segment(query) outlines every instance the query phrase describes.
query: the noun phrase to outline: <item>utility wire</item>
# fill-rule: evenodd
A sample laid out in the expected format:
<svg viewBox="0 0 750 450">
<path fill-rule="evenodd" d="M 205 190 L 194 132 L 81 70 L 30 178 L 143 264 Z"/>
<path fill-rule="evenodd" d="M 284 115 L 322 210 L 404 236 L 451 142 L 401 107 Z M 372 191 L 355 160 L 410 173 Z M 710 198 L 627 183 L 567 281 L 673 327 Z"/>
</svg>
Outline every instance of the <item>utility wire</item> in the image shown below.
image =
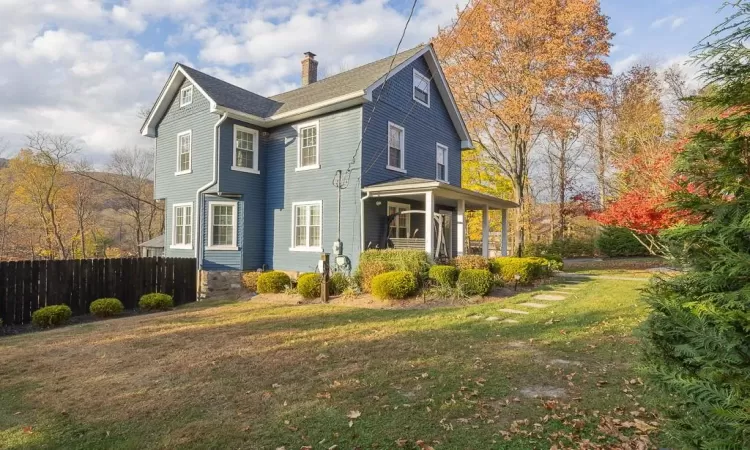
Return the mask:
<svg viewBox="0 0 750 450">
<path fill-rule="evenodd" d="M 366 174 L 369 172 L 380 157 L 390 146 L 390 133 L 384 147 L 374 158 L 372 158 L 367 168 L 362 175 Z M 416 101 L 414 101 L 402 120 L 401 123 L 405 124 L 408 118 L 416 105 Z M 458 15 L 455 23 L 458 24 L 461 18 L 470 5 L 472 0 L 469 0 L 465 8 Z M 468 23 L 472 13 L 477 8 L 473 8 L 462 25 L 463 28 Z M 427 81 L 427 87 L 428 89 L 435 75 L 433 72 Z M 454 39 L 447 48 L 452 50 L 452 46 L 455 44 L 456 40 Z M 419 87 L 423 86 L 424 78 L 420 82 Z M 450 53 L 447 49 L 446 54 Z M 372 115 L 370 117 L 371 120 Z"/>
</svg>

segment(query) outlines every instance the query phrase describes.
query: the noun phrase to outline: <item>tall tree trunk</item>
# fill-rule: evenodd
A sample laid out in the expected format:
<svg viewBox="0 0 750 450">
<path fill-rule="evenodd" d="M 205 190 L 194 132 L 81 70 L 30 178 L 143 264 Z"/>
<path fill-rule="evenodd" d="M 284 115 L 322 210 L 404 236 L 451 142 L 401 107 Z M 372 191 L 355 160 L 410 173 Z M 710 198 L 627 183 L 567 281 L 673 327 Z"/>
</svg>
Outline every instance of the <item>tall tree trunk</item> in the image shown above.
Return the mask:
<svg viewBox="0 0 750 450">
<path fill-rule="evenodd" d="M 567 172 L 566 169 L 566 148 L 567 142 L 563 138 L 560 144 L 560 152 L 558 172 L 558 215 L 559 237 L 564 239 L 565 229 L 565 208 Z"/>
<path fill-rule="evenodd" d="M 607 162 L 606 147 L 604 129 L 604 120 L 600 111 L 596 117 L 597 137 L 597 177 L 599 192 L 599 206 L 603 211 L 606 206 L 606 178 L 605 180 Z"/>
</svg>

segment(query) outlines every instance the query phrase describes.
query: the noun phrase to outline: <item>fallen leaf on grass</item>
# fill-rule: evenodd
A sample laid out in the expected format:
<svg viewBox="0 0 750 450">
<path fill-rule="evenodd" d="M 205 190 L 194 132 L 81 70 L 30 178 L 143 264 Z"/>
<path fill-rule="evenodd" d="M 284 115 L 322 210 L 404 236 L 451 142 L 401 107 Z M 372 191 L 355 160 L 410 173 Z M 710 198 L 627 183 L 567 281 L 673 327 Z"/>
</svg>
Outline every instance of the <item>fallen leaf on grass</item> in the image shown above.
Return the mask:
<svg viewBox="0 0 750 450">
<path fill-rule="evenodd" d="M 414 443 L 422 450 L 434 450 L 434 448 L 423 441 L 422 440 L 418 440 Z"/>
<path fill-rule="evenodd" d="M 356 419 L 360 417 L 361 416 L 361 412 L 357 410 L 351 410 L 347 415 L 348 418 L 352 419 Z"/>
<path fill-rule="evenodd" d="M 321 393 L 317 393 L 316 396 L 317 398 L 326 399 L 330 399 L 331 397 L 331 393 L 329 392 L 323 392 Z"/>
<path fill-rule="evenodd" d="M 400 438 L 395 441 L 396 444 L 399 448 L 403 448 L 408 442 L 408 440 L 406 439 Z"/>
<path fill-rule="evenodd" d="M 23 428 L 23 433 L 28 434 L 32 434 L 33 427 L 31 426 L 27 426 Z"/>
</svg>

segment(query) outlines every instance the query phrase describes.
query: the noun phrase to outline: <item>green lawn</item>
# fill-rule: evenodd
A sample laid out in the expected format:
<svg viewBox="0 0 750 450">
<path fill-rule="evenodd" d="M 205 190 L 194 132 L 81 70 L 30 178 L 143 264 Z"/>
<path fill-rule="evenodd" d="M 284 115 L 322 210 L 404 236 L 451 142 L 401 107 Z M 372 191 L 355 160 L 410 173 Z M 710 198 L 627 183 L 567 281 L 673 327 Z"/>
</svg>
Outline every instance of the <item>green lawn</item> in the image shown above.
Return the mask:
<svg viewBox="0 0 750 450">
<path fill-rule="evenodd" d="M 538 291 L 479 305 L 430 309 L 377 310 L 325 305 L 288 306 L 259 302 L 204 302 L 165 313 L 125 318 L 0 339 L 0 448 L 165 448 L 340 449 L 362 448 L 515 449 L 577 447 L 589 439 L 588 448 L 642 448 L 657 446 L 654 416 L 640 404 L 643 388 L 634 372 L 639 347 L 631 332 L 648 312 L 637 296 L 643 281 L 591 280 L 570 288 L 560 283 L 536 290 L 570 291 L 565 300 L 541 310 L 518 306 Z M 504 314 L 499 308 L 528 309 L 529 315 Z"/>
</svg>

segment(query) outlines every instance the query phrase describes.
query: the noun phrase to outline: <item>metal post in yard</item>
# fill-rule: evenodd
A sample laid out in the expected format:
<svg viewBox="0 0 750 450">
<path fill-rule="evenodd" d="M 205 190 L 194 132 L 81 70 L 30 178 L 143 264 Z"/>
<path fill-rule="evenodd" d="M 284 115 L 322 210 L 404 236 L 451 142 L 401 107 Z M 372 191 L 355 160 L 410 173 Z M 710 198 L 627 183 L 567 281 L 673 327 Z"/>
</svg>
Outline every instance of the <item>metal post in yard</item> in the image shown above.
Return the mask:
<svg viewBox="0 0 750 450">
<path fill-rule="evenodd" d="M 329 271 L 330 253 L 321 253 L 321 261 L 322 265 L 321 270 L 321 300 L 326 303 L 329 301 Z"/>
</svg>

